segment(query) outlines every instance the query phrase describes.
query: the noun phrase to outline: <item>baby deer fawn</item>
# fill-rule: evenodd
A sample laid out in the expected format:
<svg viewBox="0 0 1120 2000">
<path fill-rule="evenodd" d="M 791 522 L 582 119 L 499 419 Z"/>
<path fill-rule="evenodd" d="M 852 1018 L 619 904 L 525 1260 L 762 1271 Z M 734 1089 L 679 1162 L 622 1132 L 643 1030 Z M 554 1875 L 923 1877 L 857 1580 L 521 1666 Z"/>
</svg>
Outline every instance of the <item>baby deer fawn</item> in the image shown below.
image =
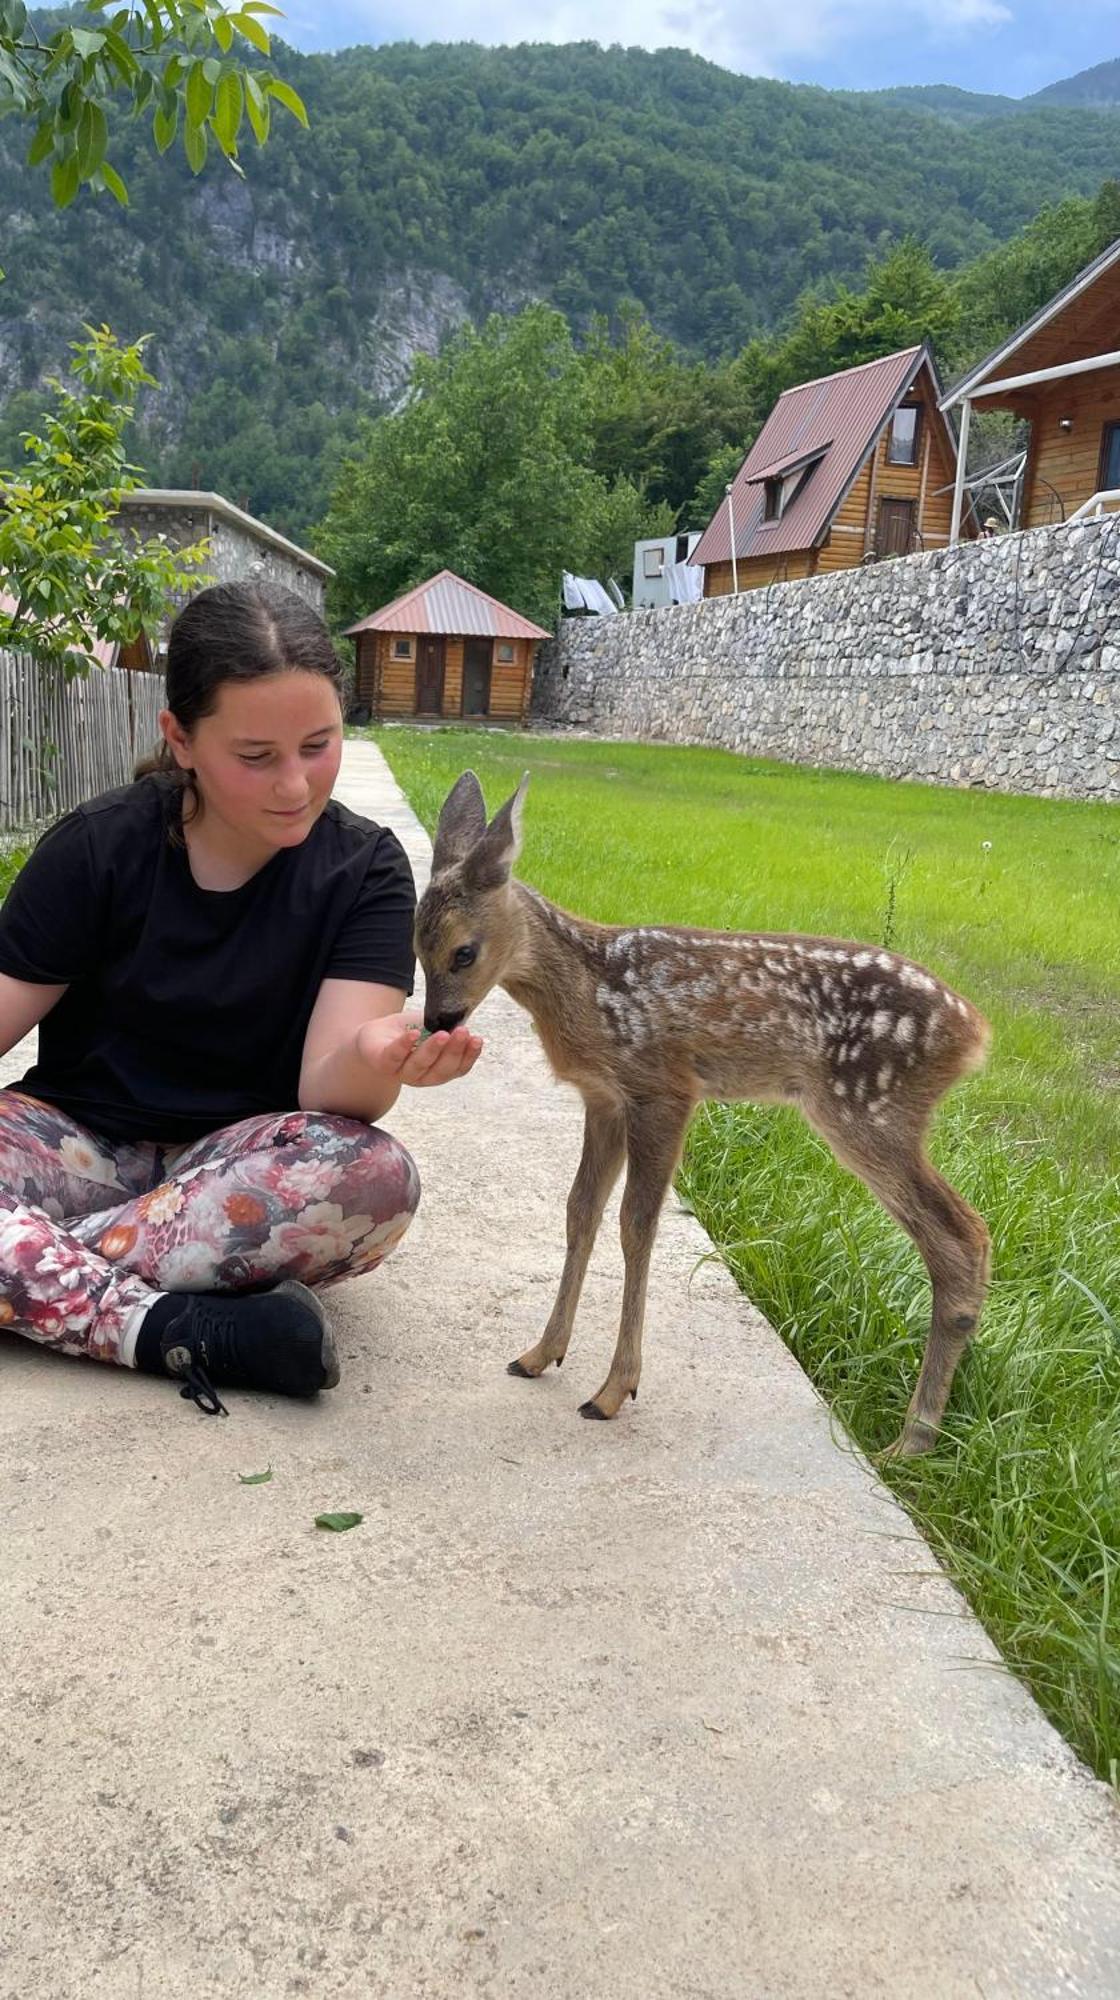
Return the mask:
<svg viewBox="0 0 1120 2000">
<path fill-rule="evenodd" d="M 425 1023 L 431 1029 L 454 1027 L 498 984 L 531 1013 L 553 1071 L 578 1089 L 586 1105 L 583 1152 L 567 1204 L 567 1254 L 556 1300 L 540 1341 L 508 1366 L 513 1375 L 532 1378 L 564 1360 L 589 1257 L 609 1194 L 625 1160 L 628 1171 L 620 1213 L 625 1278 L 619 1337 L 607 1379 L 580 1414 L 606 1420 L 637 1392 L 649 1261 L 660 1214 L 694 1106 L 707 1098 L 795 1103 L 847 1168 L 860 1177 L 918 1246 L 932 1280 L 932 1322 L 916 1389 L 893 1453 L 916 1456 L 934 1444 L 958 1360 L 976 1326 L 989 1275 L 989 1235 L 982 1219 L 931 1166 L 923 1145 L 932 1109 L 951 1085 L 983 1062 L 990 1032 L 980 1013 L 926 970 L 885 949 L 819 937 L 600 925 L 568 914 L 510 875 L 520 848 L 520 816 L 527 778 L 488 824 L 479 780 L 468 770 L 452 788 L 438 820 L 431 879 L 417 912 L 416 943 L 427 981 Z"/>
</svg>

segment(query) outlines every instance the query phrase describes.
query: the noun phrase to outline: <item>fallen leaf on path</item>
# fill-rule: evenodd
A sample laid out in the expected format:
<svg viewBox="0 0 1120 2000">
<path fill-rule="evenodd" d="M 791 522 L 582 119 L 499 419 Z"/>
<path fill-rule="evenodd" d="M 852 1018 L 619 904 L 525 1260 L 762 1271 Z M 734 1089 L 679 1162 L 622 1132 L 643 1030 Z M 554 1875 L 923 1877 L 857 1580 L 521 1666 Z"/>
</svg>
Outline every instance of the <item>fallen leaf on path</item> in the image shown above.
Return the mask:
<svg viewBox="0 0 1120 2000">
<path fill-rule="evenodd" d="M 352 1529 L 361 1523 L 364 1517 L 360 1512 L 337 1512 L 321 1514 L 315 1517 L 315 1525 L 322 1529 L 340 1533 Z"/>
<path fill-rule="evenodd" d="M 253 1486 L 271 1482 L 273 1478 L 273 1471 L 270 1464 L 266 1469 L 260 1472 L 248 1474 L 238 1473 L 237 1477 L 240 1483 L 249 1486 Z"/>
</svg>

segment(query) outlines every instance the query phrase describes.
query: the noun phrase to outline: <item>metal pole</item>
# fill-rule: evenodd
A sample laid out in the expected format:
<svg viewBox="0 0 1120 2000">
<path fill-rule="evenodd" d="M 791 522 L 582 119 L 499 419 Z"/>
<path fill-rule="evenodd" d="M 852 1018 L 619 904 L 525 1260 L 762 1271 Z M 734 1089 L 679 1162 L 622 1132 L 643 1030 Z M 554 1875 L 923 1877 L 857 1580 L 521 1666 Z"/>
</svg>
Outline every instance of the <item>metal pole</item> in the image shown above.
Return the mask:
<svg viewBox="0 0 1120 2000">
<path fill-rule="evenodd" d="M 950 533 L 950 547 L 959 543 L 966 470 L 971 414 L 971 400 L 965 397 L 961 407 L 961 419 Z"/>
<path fill-rule="evenodd" d="M 725 487 L 728 505 L 733 594 L 738 594 L 737 561 L 732 482 L 728 482 Z"/>
</svg>

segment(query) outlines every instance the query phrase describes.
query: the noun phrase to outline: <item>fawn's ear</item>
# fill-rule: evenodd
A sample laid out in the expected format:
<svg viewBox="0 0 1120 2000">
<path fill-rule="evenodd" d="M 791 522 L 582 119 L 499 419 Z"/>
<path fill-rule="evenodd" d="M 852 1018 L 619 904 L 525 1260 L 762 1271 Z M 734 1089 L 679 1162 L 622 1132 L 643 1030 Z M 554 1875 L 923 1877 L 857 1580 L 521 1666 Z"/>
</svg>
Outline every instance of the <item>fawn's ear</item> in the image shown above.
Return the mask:
<svg viewBox="0 0 1120 2000">
<path fill-rule="evenodd" d="M 513 866 L 521 850 L 521 822 L 523 802 L 530 775 L 525 773 L 516 791 L 497 812 L 481 838 L 471 849 L 464 868 L 464 875 L 473 889 L 486 890 L 500 887 L 508 880 Z"/>
<path fill-rule="evenodd" d="M 474 771 L 467 770 L 459 778 L 449 794 L 441 810 L 434 841 L 432 870 L 433 874 L 461 861 L 486 832 L 486 808 L 481 788 Z"/>
</svg>

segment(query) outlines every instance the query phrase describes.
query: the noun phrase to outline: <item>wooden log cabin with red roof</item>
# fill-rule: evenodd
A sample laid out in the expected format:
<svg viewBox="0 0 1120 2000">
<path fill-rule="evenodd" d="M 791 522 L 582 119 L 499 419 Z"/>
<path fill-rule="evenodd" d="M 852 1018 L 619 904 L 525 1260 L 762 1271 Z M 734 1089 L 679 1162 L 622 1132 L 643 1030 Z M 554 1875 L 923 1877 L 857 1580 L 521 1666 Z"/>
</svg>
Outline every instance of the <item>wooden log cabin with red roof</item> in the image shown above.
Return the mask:
<svg viewBox="0 0 1120 2000">
<path fill-rule="evenodd" d="M 446 569 L 347 629 L 356 651 L 355 701 L 360 708 L 368 708 L 373 719 L 449 719 L 523 727 L 527 719 L 537 645 L 550 635 L 514 610 Z"/>
<path fill-rule="evenodd" d="M 949 540 L 956 455 L 954 435 L 939 407 L 940 389 L 930 350 L 924 344 L 784 391 L 690 559 L 704 568 L 704 595 L 713 596 L 857 566 L 868 560 L 945 546 Z"/>
</svg>

